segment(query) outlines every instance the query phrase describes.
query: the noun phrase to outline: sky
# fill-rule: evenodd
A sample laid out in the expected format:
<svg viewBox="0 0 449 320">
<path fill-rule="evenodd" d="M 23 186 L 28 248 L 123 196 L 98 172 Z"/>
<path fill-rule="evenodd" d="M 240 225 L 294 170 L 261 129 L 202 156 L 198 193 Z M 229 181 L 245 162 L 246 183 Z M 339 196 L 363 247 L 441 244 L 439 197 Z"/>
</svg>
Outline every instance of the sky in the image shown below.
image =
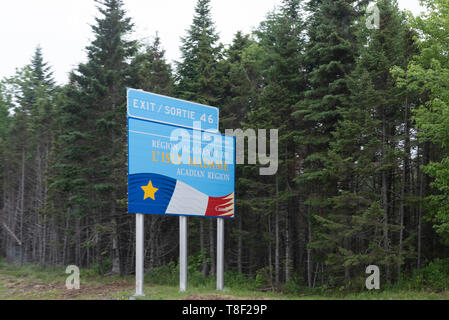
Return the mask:
<svg viewBox="0 0 449 320">
<path fill-rule="evenodd" d="M 41 46 L 45 60 L 52 68 L 56 81 L 60 84 L 66 84 L 69 72 L 86 59 L 85 47 L 93 40 L 93 36 L 90 25 L 96 23 L 94 19 L 97 13 L 95 0 L 6 0 L 0 2 L 0 79 L 14 75 L 16 68 L 21 68 L 29 63 L 37 46 Z M 135 26 L 132 38 L 147 42 L 151 42 L 157 32 L 158 32 L 169 63 L 180 59 L 179 49 L 181 37 L 186 35 L 186 31 L 192 22 L 196 0 L 124 0 L 125 7 Z M 279 4 L 281 0 L 211 0 L 212 15 L 222 43 L 227 44 L 231 43 L 234 35 L 238 30 L 248 33 L 258 26 L 269 11 Z M 415 14 L 419 14 L 422 10 L 419 6 L 419 0 L 398 0 L 400 7 L 411 11 Z"/>
</svg>

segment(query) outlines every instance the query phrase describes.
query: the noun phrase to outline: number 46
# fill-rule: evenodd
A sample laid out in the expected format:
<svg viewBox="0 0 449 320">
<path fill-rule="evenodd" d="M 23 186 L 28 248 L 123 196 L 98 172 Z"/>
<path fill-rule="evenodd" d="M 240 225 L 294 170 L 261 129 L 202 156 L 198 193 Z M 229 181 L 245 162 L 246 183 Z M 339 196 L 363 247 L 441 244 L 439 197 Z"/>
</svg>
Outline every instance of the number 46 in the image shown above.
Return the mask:
<svg viewBox="0 0 449 320">
<path fill-rule="evenodd" d="M 202 121 L 206 123 L 207 121 L 210 125 L 211 124 L 215 121 L 214 120 L 212 115 L 209 115 L 207 118 L 206 114 L 203 114 L 200 119 Z"/>
</svg>

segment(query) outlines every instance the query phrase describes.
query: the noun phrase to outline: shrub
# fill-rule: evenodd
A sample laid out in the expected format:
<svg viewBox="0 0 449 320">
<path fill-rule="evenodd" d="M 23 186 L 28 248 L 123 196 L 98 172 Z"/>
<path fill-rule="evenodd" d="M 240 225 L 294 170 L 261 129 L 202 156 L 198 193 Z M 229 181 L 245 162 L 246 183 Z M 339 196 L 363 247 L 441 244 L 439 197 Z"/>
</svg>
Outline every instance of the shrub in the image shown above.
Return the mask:
<svg viewBox="0 0 449 320">
<path fill-rule="evenodd" d="M 411 286 L 416 289 L 427 288 L 439 291 L 449 290 L 449 259 L 443 259 L 437 258 L 421 270 L 415 270 L 412 277 L 409 281 L 411 282 Z"/>
<path fill-rule="evenodd" d="M 175 286 L 179 284 L 179 266 L 175 264 L 172 260 L 169 264 L 165 265 L 149 270 L 145 276 L 145 282 L 148 282 L 161 285 L 166 285 Z"/>
<path fill-rule="evenodd" d="M 225 272 L 224 278 L 226 287 L 229 287 L 235 289 L 251 290 L 255 290 L 257 286 L 256 281 L 254 278 L 245 275 L 233 270 L 230 270 Z"/>
</svg>

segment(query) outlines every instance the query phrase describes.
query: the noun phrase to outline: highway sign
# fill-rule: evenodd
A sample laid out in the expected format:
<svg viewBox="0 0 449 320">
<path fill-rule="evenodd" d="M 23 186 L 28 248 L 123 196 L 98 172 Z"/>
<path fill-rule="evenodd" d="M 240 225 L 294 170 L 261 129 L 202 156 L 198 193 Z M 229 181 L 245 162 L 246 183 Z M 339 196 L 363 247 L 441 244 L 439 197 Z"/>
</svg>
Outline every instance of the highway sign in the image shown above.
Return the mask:
<svg viewBox="0 0 449 320">
<path fill-rule="evenodd" d="M 218 108 L 164 96 L 139 90 L 127 88 L 128 110 L 128 117 L 144 120 L 148 120 L 165 124 L 178 126 L 187 128 L 194 129 L 194 123 L 197 122 L 201 123 L 201 128 L 206 131 L 219 130 L 219 110 Z"/>
<path fill-rule="evenodd" d="M 235 138 L 214 133 L 195 130 L 146 121 L 140 119 L 128 118 L 128 171 L 128 209 L 130 213 L 213 217 L 234 218 L 235 162 Z"/>
</svg>

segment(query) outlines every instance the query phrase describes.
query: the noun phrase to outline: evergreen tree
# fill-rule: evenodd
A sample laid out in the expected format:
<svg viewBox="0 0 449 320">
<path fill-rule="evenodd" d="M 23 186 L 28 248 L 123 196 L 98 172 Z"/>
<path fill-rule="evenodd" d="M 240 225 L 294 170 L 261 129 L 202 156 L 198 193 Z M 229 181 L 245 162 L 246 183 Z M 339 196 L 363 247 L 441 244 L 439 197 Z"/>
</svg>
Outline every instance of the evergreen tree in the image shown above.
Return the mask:
<svg viewBox="0 0 449 320">
<path fill-rule="evenodd" d="M 53 73 L 50 66 L 48 66 L 48 63 L 44 61 L 41 47 L 39 45 L 36 49 L 29 66 L 29 70 L 33 74 L 28 77 L 26 82 L 20 83 L 20 91 L 21 95 L 19 99 L 18 103 L 27 108 L 32 109 L 37 103 L 39 91 L 41 91 L 39 94 L 50 95 L 55 86 L 55 82 L 53 78 Z"/>
<path fill-rule="evenodd" d="M 329 175 L 329 171 L 325 169 L 325 164 L 328 159 L 327 153 L 338 122 L 341 118 L 341 111 L 349 104 L 348 99 L 350 92 L 347 82 L 347 77 L 354 69 L 358 46 L 356 39 L 356 19 L 361 15 L 360 1 L 339 0 L 335 1 L 326 0 L 320 1 L 312 0 L 308 2 L 307 10 L 310 14 L 307 25 L 307 34 L 308 40 L 304 57 L 304 65 L 307 76 L 307 87 L 302 100 L 295 105 L 297 109 L 295 114 L 300 122 L 302 130 L 298 131 L 296 135 L 297 141 L 301 143 L 303 148 L 302 156 L 304 160 L 301 169 L 301 174 L 297 179 L 300 189 L 306 198 L 308 221 L 308 242 L 312 242 L 314 215 L 326 216 L 331 204 L 329 200 L 337 193 L 337 182 L 335 178 Z M 311 247 L 308 247 L 308 285 L 312 287 L 312 272 L 313 267 Z"/>
<path fill-rule="evenodd" d="M 360 21 L 359 40 L 360 46 L 356 69 L 345 79 L 350 92 L 348 103 L 340 109 L 341 119 L 335 129 L 325 164 L 326 172 L 337 180 L 338 193 L 329 199 L 333 209 L 328 217 L 315 217 L 325 228 L 319 232 L 314 248 L 321 248 L 317 243 L 322 245 L 321 250 L 325 255 L 334 280 L 338 282 L 338 276 L 347 283 L 356 276 L 364 277 L 363 270 L 367 263 L 384 266 L 389 281 L 390 268 L 395 265 L 402 265 L 404 237 L 402 232 L 399 238 L 399 246 L 393 243 L 394 236 L 398 235 L 403 225 L 395 226 L 398 217 L 403 220 L 408 211 L 406 200 L 406 184 L 410 184 L 410 169 L 406 162 L 399 161 L 402 157 L 411 158 L 409 141 L 407 151 L 400 152 L 399 145 L 410 137 L 410 126 L 404 126 L 404 133 L 397 130 L 404 121 L 405 108 L 409 108 L 408 103 L 396 86 L 390 71 L 393 66 L 405 65 L 413 52 L 408 46 L 412 41 L 405 17 L 399 10 L 396 1 L 382 0 L 377 2 L 382 22 L 379 29 L 367 29 L 364 18 Z M 371 230 L 370 237 L 366 232 L 370 225 L 379 227 Z M 332 230 L 332 226 L 340 226 L 341 229 Z M 404 176 L 404 180 L 391 178 Z M 393 211 L 395 207 L 400 209 L 400 213 Z M 368 225 L 363 227 L 362 222 Z"/>
<path fill-rule="evenodd" d="M 55 81 L 53 78 L 53 73 L 50 67 L 47 62 L 44 62 L 42 49 L 39 45 L 36 49 L 31 61 L 31 68 L 34 74 L 34 82 L 35 86 L 42 85 L 46 86 L 51 89 L 55 86 Z"/>
<path fill-rule="evenodd" d="M 6 160 L 5 153 L 7 145 L 6 143 L 7 135 L 9 127 L 10 120 L 9 111 L 12 107 L 11 99 L 8 95 L 2 83 L 0 81 L 0 210 L 1 214 L 0 217 L 0 221 L 4 219 L 6 215 L 4 211 L 4 197 L 5 187 L 4 172 L 5 168 L 4 168 Z"/>
<path fill-rule="evenodd" d="M 136 51 L 136 42 L 127 40 L 127 36 L 132 30 L 133 25 L 123 9 L 123 1 L 118 0 L 97 1 L 100 14 L 92 28 L 95 38 L 87 48 L 88 62 L 80 65 L 70 76 L 70 84 L 66 90 L 67 100 L 62 107 L 62 122 L 67 124 L 60 136 L 55 153 L 55 167 L 61 170 L 53 179 L 53 190 L 57 194 L 64 190 L 66 201 L 61 209 L 65 210 L 70 217 L 75 220 L 75 252 L 74 259 L 78 265 L 84 265 L 88 262 L 81 257 L 81 248 L 88 233 L 81 234 L 80 226 L 81 222 L 95 227 L 89 231 L 97 238 L 94 255 L 100 266 L 99 271 L 104 272 L 104 257 L 112 260 L 112 272 L 119 272 L 123 270 L 120 258 L 121 248 L 119 225 L 127 216 L 123 215 L 126 211 L 126 98 L 126 86 L 131 80 L 129 61 Z"/>
<path fill-rule="evenodd" d="M 160 37 L 156 34 L 154 41 L 151 45 L 146 46 L 144 51 L 136 54 L 131 64 L 133 80 L 133 87 L 139 88 L 145 91 L 166 95 L 170 95 L 173 90 L 173 82 L 171 66 L 166 62 L 165 55 L 165 50 L 161 49 Z"/>
<path fill-rule="evenodd" d="M 4 88 L 4 86 L 0 81 L 0 136 L 3 142 L 6 136 L 6 131 L 8 127 L 9 115 L 9 111 L 12 107 L 11 97 L 9 96 Z"/>
<path fill-rule="evenodd" d="M 276 286 L 280 284 L 281 278 L 281 260 L 283 261 L 284 277 L 285 282 L 289 280 L 293 266 L 291 221 L 297 213 L 298 198 L 294 190 L 294 180 L 297 174 L 297 150 L 293 133 L 298 126 L 292 115 L 295 105 L 301 96 L 301 92 L 304 88 L 304 77 L 302 65 L 304 46 L 304 39 L 303 35 L 304 25 L 301 12 L 301 1 L 295 0 L 285 0 L 279 9 L 271 12 L 257 30 L 258 46 L 262 53 L 259 63 L 261 82 L 255 92 L 260 92 L 260 97 L 255 99 L 257 106 L 248 110 L 248 122 L 246 126 L 253 129 L 277 129 L 279 133 L 279 157 L 278 170 L 275 176 L 260 177 L 258 171 L 250 168 L 245 169 L 244 179 L 250 180 L 255 182 L 244 192 L 253 196 L 247 200 L 246 204 L 260 221 L 267 223 L 269 227 L 266 240 L 269 253 L 267 266 Z M 272 139 L 275 137 L 266 137 Z"/>
<path fill-rule="evenodd" d="M 185 37 L 181 38 L 181 51 L 182 61 L 177 63 L 177 69 L 175 95 L 183 99 L 197 102 L 202 104 L 220 107 L 220 104 L 223 100 L 222 95 L 223 89 L 222 78 L 223 72 L 219 70 L 220 60 L 222 57 L 222 45 L 218 43 L 219 37 L 215 30 L 214 23 L 211 16 L 210 0 L 198 0 L 195 9 L 195 14 L 191 25 Z M 204 220 L 199 221 L 199 239 L 200 255 L 202 255 L 202 272 L 205 276 L 208 272 L 208 266 L 206 253 L 208 253 L 210 264 L 210 272 L 213 276 L 215 272 L 215 236 L 214 225 L 210 220 L 209 225 L 209 235 L 207 243 L 204 228 Z M 195 238 L 197 228 L 192 228 L 192 238 Z M 208 243 L 209 248 L 206 247 Z"/>
<path fill-rule="evenodd" d="M 248 35 L 237 32 L 232 43 L 225 53 L 225 59 L 221 61 L 220 70 L 223 74 L 224 99 L 220 114 L 220 123 L 221 133 L 227 129 L 251 129 L 248 118 L 250 113 L 259 107 L 259 98 L 263 89 L 262 63 L 264 52 L 262 47 Z M 255 240 L 251 235 L 251 230 L 249 226 L 257 226 L 265 227 L 260 217 L 265 209 L 259 200 L 261 192 L 265 191 L 264 185 L 260 183 L 256 168 L 251 165 L 237 165 L 236 170 L 236 212 L 240 212 L 236 217 L 235 226 L 229 234 L 229 238 L 236 250 L 232 251 L 232 256 L 229 257 L 230 264 L 236 267 L 238 272 L 251 272 L 251 267 L 249 261 L 255 260 L 257 256 L 266 249 L 263 242 Z"/>
<path fill-rule="evenodd" d="M 204 104 L 216 106 L 219 101 L 221 94 L 221 80 L 218 76 L 217 69 L 219 61 L 222 55 L 222 45 L 218 43 L 219 37 L 215 30 L 215 26 L 211 16 L 210 4 L 210 0 L 198 0 L 195 9 L 195 14 L 191 25 L 186 36 L 181 39 L 181 49 L 182 61 L 177 63 L 176 94 L 180 97 L 184 99 Z"/>
<path fill-rule="evenodd" d="M 225 52 L 225 59 L 221 60 L 219 70 L 223 73 L 222 77 L 223 97 L 224 98 L 223 105 L 220 111 L 220 126 L 224 129 L 236 129 L 241 128 L 248 123 L 248 115 L 259 107 L 259 97 L 262 95 L 263 83 L 262 69 L 263 49 L 250 35 L 244 35 L 240 31 L 236 33 L 232 43 Z"/>
<path fill-rule="evenodd" d="M 14 97 L 14 113 L 11 119 L 11 124 L 8 128 L 8 137 L 5 142 L 9 147 L 5 156 L 3 171 L 5 176 L 16 176 L 16 179 L 4 187 L 4 201 L 7 207 L 5 210 L 10 226 L 8 227 L 24 245 L 21 246 L 20 262 L 33 261 L 43 262 L 43 250 L 42 237 L 46 228 L 43 221 L 42 211 L 46 203 L 46 184 L 45 177 L 49 146 L 51 142 L 52 112 L 53 105 L 52 100 L 52 91 L 55 89 L 48 86 L 54 84 L 51 74 L 51 70 L 45 66 L 40 49 L 38 47 L 31 64 L 18 71 L 15 76 L 6 81 L 11 91 L 9 101 Z M 15 199 L 19 205 L 15 207 L 8 201 Z M 10 241 L 7 249 L 12 249 Z"/>
</svg>

